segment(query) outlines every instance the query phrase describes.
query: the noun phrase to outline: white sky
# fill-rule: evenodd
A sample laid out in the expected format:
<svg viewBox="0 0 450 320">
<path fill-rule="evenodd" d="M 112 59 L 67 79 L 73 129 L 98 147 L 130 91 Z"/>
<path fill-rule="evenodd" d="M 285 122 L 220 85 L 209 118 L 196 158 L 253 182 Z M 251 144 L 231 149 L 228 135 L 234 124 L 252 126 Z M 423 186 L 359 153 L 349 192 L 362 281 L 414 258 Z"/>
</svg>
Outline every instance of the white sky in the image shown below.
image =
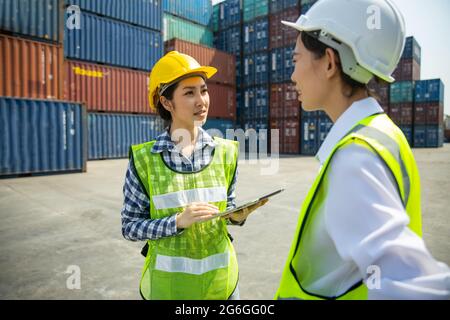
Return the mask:
<svg viewBox="0 0 450 320">
<path fill-rule="evenodd" d="M 421 79 L 428 79 L 441 78 L 445 86 L 445 113 L 450 115 L 450 15 L 450 0 L 393 0 L 397 5 L 405 17 L 407 36 L 411 35 L 415 37 L 422 49 L 421 70 Z M 224 0 L 212 0 L 213 5 Z"/>
</svg>

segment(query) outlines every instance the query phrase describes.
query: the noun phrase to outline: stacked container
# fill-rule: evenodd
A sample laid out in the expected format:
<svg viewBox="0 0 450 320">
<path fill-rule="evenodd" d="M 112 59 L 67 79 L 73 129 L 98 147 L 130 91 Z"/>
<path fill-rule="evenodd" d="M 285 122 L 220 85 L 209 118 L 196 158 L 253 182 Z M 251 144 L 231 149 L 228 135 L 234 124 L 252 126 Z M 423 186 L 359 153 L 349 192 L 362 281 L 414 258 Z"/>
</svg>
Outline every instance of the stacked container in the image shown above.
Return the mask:
<svg viewBox="0 0 450 320">
<path fill-rule="evenodd" d="M 119 0 L 108 2 L 101 0 L 65 0 L 64 15 L 64 69 L 63 94 L 65 99 L 85 104 L 88 111 L 89 150 L 88 159 L 127 158 L 130 145 L 152 140 L 163 128 L 163 122 L 158 116 L 152 115 L 148 103 L 148 77 L 153 65 L 163 56 L 162 27 L 162 5 L 160 1 L 135 0 L 131 1 Z M 77 27 L 77 14 L 80 22 Z"/>
</svg>

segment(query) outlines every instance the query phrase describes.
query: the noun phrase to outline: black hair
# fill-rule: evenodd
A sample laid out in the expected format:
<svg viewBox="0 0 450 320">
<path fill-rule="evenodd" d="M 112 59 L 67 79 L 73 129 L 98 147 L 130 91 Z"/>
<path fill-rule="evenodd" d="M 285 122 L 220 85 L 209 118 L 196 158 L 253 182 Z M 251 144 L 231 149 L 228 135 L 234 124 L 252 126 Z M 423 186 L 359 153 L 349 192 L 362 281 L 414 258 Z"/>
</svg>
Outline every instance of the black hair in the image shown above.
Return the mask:
<svg viewBox="0 0 450 320">
<path fill-rule="evenodd" d="M 313 36 L 305 32 L 300 32 L 301 40 L 303 44 L 308 51 L 312 52 L 315 58 L 318 59 L 322 58 L 325 55 L 327 47 L 328 48 L 332 49 L 338 57 L 340 57 L 337 50 L 323 43 Z M 353 79 L 348 75 L 343 72 L 341 64 L 340 71 L 341 77 L 345 84 L 351 88 L 350 94 L 343 94 L 349 98 L 353 96 L 353 95 L 357 89 L 362 89 L 366 90 L 367 94 L 372 97 L 378 98 L 375 92 L 371 89 L 365 84 L 357 81 Z M 375 76 L 371 81 L 378 82 L 382 80 Z"/>
<path fill-rule="evenodd" d="M 170 112 L 164 108 L 164 107 L 160 101 L 159 95 L 157 95 L 156 98 L 159 101 L 155 101 L 156 107 L 156 109 L 159 115 L 163 120 L 168 121 L 172 121 L 172 117 Z M 174 92 L 178 86 L 180 82 L 177 82 L 167 88 L 163 93 L 162 96 L 169 100 L 172 100 Z"/>
</svg>

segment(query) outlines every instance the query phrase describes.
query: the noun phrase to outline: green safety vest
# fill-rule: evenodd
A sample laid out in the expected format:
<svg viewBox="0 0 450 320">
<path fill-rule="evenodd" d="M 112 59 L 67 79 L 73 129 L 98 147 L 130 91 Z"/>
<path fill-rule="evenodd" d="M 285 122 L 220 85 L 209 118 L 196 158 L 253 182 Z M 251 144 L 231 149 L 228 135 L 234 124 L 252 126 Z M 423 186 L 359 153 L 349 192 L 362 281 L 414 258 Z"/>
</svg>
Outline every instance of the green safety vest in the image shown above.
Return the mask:
<svg viewBox="0 0 450 320">
<path fill-rule="evenodd" d="M 306 291 L 301 284 L 302 275 L 297 273 L 294 267 L 300 259 L 309 259 L 310 257 L 303 256 L 301 248 L 303 244 L 302 237 L 307 231 L 326 195 L 326 188 L 327 170 L 332 159 L 337 150 L 351 144 L 355 143 L 364 147 L 378 155 L 384 162 L 390 170 L 394 177 L 405 209 L 410 219 L 409 228 L 422 237 L 422 230 L 420 200 L 420 184 L 418 170 L 411 150 L 406 139 L 401 131 L 386 114 L 376 114 L 362 120 L 343 138 L 336 145 L 323 165 L 302 206 L 295 235 L 275 298 L 282 299 L 353 299 L 361 300 L 367 299 L 368 289 L 363 280 L 355 284 L 340 296 L 326 297 Z"/>
<path fill-rule="evenodd" d="M 196 223 L 177 235 L 148 241 L 149 248 L 143 269 L 140 284 L 140 291 L 144 299 L 171 300 L 191 299 L 196 300 L 205 299 L 224 300 L 229 298 L 237 286 L 238 278 L 238 268 L 236 254 L 228 236 L 225 219 L 217 218 L 201 223 Z M 168 167 L 160 153 L 156 154 L 151 152 L 155 140 L 131 147 L 132 156 L 138 176 L 150 199 L 150 210 L 149 214 L 152 219 L 159 219 L 179 213 L 191 202 L 207 202 L 215 205 L 222 211 L 226 210 L 228 190 L 234 178 L 238 156 L 238 142 L 215 138 L 216 145 L 213 157 L 209 165 L 197 172 L 187 173 L 177 172 Z"/>
</svg>

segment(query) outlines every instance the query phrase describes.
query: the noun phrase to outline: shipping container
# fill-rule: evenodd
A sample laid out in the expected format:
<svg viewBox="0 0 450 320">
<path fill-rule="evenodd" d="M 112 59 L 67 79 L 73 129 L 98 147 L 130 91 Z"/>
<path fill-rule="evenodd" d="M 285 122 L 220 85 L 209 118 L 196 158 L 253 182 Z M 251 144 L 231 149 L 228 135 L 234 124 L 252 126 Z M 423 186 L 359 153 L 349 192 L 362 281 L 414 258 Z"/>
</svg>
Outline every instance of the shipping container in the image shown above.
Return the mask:
<svg viewBox="0 0 450 320">
<path fill-rule="evenodd" d="M 89 122 L 89 160 L 121 158 L 128 158 L 130 147 L 131 145 L 143 143 L 154 139 L 163 132 L 164 128 L 163 120 L 159 116 L 145 115 L 115 114 L 101 113 L 90 113 L 88 118 Z"/>
<path fill-rule="evenodd" d="M 270 29 L 269 40 L 269 48 L 272 49 L 282 47 L 290 46 L 294 47 L 298 35 L 298 31 L 293 28 L 286 26 L 281 23 L 282 20 L 289 21 L 296 21 L 300 15 L 300 11 L 298 7 L 292 7 L 280 12 L 270 15 L 269 20 Z"/>
<path fill-rule="evenodd" d="M 280 153 L 287 154 L 300 154 L 300 123 L 299 118 L 295 117 L 293 118 L 284 118 L 282 126 L 283 126 L 283 130 L 280 131 L 280 133 L 283 137 L 283 145 L 280 145 Z"/>
<path fill-rule="evenodd" d="M 268 55 L 265 51 L 260 53 L 252 54 L 244 57 L 244 72 L 243 79 L 244 77 L 243 84 L 246 86 L 250 86 L 262 84 L 266 84 L 269 82 L 268 75 L 269 66 Z"/>
<path fill-rule="evenodd" d="M 60 15 L 59 0 L 4 0 L 0 2 L 0 31 L 5 32 L 38 38 L 49 41 L 56 42 L 61 42 L 60 29 Z"/>
<path fill-rule="evenodd" d="M 269 1 L 267 0 L 243 0 L 243 5 L 242 3 L 243 11 L 243 19 L 244 23 L 252 20 L 259 17 L 268 15 L 269 11 Z"/>
<path fill-rule="evenodd" d="M 331 130 L 333 126 L 333 123 L 331 119 L 325 114 L 324 114 L 319 117 L 318 122 L 319 145 L 319 148 L 325 140 L 328 134 Z"/>
<path fill-rule="evenodd" d="M 151 113 L 148 101 L 148 85 L 149 73 L 147 72 L 82 62 L 67 60 L 64 63 L 65 72 L 64 87 L 64 99 L 71 101 L 84 103 L 88 111 L 116 112 L 129 113 Z"/>
<path fill-rule="evenodd" d="M 413 126 L 411 125 L 400 125 L 399 127 L 400 129 L 403 133 L 411 148 L 413 145 Z"/>
<path fill-rule="evenodd" d="M 314 3 L 306 3 L 304 4 L 302 0 L 301 9 L 301 15 L 302 15 L 306 14 L 311 7 L 312 7 L 315 2 L 316 1 L 311 1 Z"/>
<path fill-rule="evenodd" d="M 443 146 L 444 138 L 444 131 L 443 126 L 433 125 L 416 125 L 414 128 L 414 148 L 435 148 Z"/>
<path fill-rule="evenodd" d="M 410 103 L 414 101 L 414 94 L 415 82 L 413 81 L 399 81 L 401 82 L 396 82 L 390 85 L 390 103 L 392 104 L 410 102 Z"/>
<path fill-rule="evenodd" d="M 204 26 L 209 26 L 212 15 L 212 2 L 209 0 L 182 0 L 184 1 L 176 0 L 163 0 L 163 10 L 168 13 L 175 16 L 179 17 Z"/>
<path fill-rule="evenodd" d="M 393 120 L 395 124 L 400 125 L 412 125 L 413 123 L 413 109 L 414 111 L 413 103 L 409 102 L 405 102 L 403 103 L 398 103 L 390 104 L 390 111 L 389 115 L 392 120 Z"/>
<path fill-rule="evenodd" d="M 268 119 L 269 115 L 269 93 L 267 85 L 263 85 L 261 86 L 249 87 L 243 90 L 244 100 L 244 117 L 247 119 L 251 118 L 255 118 Z"/>
<path fill-rule="evenodd" d="M 202 65 L 207 65 L 212 66 L 218 69 L 218 72 L 208 81 L 232 85 L 236 85 L 236 69 L 235 56 L 219 50 L 178 39 L 172 39 L 172 40 L 165 42 L 165 52 L 167 52 L 175 50 L 189 55 L 193 57 Z"/>
<path fill-rule="evenodd" d="M 219 26 L 220 26 L 219 22 L 220 10 L 223 5 L 219 4 L 214 6 L 213 7 L 212 17 L 210 23 L 210 27 L 213 32 L 215 32 L 219 31 Z"/>
<path fill-rule="evenodd" d="M 281 84 L 271 84 L 270 107 L 270 118 L 300 118 L 300 104 L 298 100 L 298 95 L 294 84 L 290 83 L 285 83 Z"/>
<path fill-rule="evenodd" d="M 213 83 L 208 82 L 207 85 L 210 98 L 210 104 L 208 116 L 214 118 L 221 118 L 235 120 L 236 118 L 236 88 L 231 86 Z"/>
<path fill-rule="evenodd" d="M 244 24 L 243 29 L 244 36 L 243 43 L 243 51 L 245 55 L 260 51 L 268 50 L 269 46 L 269 25 L 267 16 L 252 21 Z"/>
<path fill-rule="evenodd" d="M 232 129 L 234 130 L 235 125 L 233 120 L 222 119 L 208 118 L 204 125 L 201 127 L 208 132 L 208 134 L 214 137 L 227 138 L 232 138 L 231 136 L 227 136 L 227 130 Z M 234 132 L 233 135 L 234 137 Z"/>
<path fill-rule="evenodd" d="M 165 0 L 88 0 L 65 0 L 66 7 L 73 5 L 78 6 L 81 10 L 112 18 L 132 24 L 156 30 L 161 31 L 162 27 L 162 8 L 161 1 L 167 1 Z"/>
<path fill-rule="evenodd" d="M 241 22 L 241 12 L 242 14 L 241 5 L 241 0 L 227 0 L 214 6 L 214 8 L 217 8 L 218 14 L 218 30 L 226 29 L 232 26 L 239 25 Z"/>
<path fill-rule="evenodd" d="M 203 26 L 180 18 L 166 13 L 164 13 L 163 18 L 164 41 L 167 41 L 176 38 L 198 44 L 202 44 L 213 48 L 213 33 L 207 26 Z"/>
<path fill-rule="evenodd" d="M 270 57 L 271 57 L 271 65 L 270 74 L 271 82 L 274 83 L 290 81 L 292 74 L 294 70 L 294 65 L 292 59 L 294 49 L 293 45 L 288 47 L 272 49 Z"/>
<path fill-rule="evenodd" d="M 63 51 L 62 46 L 1 35 L 0 36 L 0 96 L 21 97 L 39 99 L 61 99 L 63 94 L 62 85 L 62 71 Z"/>
<path fill-rule="evenodd" d="M 155 63 L 162 57 L 163 49 L 162 36 L 160 32 L 135 26 L 108 18 L 97 16 L 89 13 L 81 12 L 81 28 L 71 30 L 65 27 L 64 51 L 65 57 L 85 61 L 143 70 L 150 71 Z"/>
<path fill-rule="evenodd" d="M 378 81 L 374 79 L 369 82 L 368 87 L 375 95 L 376 100 L 383 106 L 387 106 L 389 104 L 390 100 L 390 84 L 386 82 L 384 82 L 380 80 Z"/>
<path fill-rule="evenodd" d="M 24 99 L 0 97 L 0 120 L 1 124 L 0 147 L 0 176 L 59 173 L 71 171 L 86 171 L 87 147 L 87 121 L 85 108 L 80 104 L 58 101 Z"/>
<path fill-rule="evenodd" d="M 416 60 L 412 59 L 401 59 L 397 67 L 394 71 L 392 75 L 392 76 L 395 80 L 396 81 L 403 81 L 420 80 L 421 69 L 419 64 L 418 64 Z"/>
<path fill-rule="evenodd" d="M 319 142 L 318 117 L 301 117 L 301 139 L 300 144 L 301 148 L 300 150 L 301 154 L 306 155 L 315 155 L 319 148 Z"/>
<path fill-rule="evenodd" d="M 288 9 L 295 7 L 299 8 L 299 0 L 269 0 L 269 11 L 271 14 Z M 290 20 L 288 21 L 293 21 L 297 20 L 298 16 L 294 20 Z"/>
<path fill-rule="evenodd" d="M 442 102 L 423 102 L 419 103 L 414 103 L 414 124 L 419 125 L 438 125 L 442 126 L 444 119 L 444 108 Z"/>
<path fill-rule="evenodd" d="M 236 55 L 238 58 L 235 60 L 238 61 L 242 51 L 242 43 L 241 30 L 240 26 L 234 26 L 224 30 L 218 32 L 214 38 L 214 43 L 216 48 L 223 51 Z"/>
<path fill-rule="evenodd" d="M 415 87 L 415 102 L 444 102 L 444 84 L 441 79 L 433 79 L 431 80 L 425 80 L 417 81 Z"/>
<path fill-rule="evenodd" d="M 412 59 L 416 61 L 420 66 L 421 62 L 421 48 L 420 46 L 414 37 L 411 36 L 406 38 L 405 42 L 405 46 L 402 55 L 401 59 Z"/>
</svg>

